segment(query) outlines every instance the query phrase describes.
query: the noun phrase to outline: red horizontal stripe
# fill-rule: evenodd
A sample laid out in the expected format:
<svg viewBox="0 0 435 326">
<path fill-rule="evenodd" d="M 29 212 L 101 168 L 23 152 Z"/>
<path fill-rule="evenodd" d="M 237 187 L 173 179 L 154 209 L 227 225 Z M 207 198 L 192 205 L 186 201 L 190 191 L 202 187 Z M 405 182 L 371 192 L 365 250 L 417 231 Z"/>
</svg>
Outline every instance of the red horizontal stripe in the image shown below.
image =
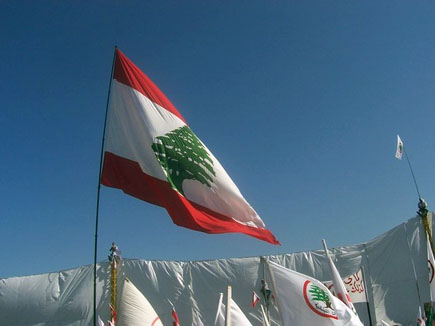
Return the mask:
<svg viewBox="0 0 435 326">
<path fill-rule="evenodd" d="M 188 200 L 179 193 L 171 188 L 168 182 L 153 177 L 143 172 L 138 163 L 118 156 L 106 151 L 105 156 L 101 183 L 107 186 L 120 189 L 125 193 L 140 199 L 165 208 L 176 225 L 207 233 L 232 233 L 236 232 L 246 234 L 273 244 L 280 244 L 269 230 L 262 228 L 256 228 L 241 224 L 226 216 L 199 205 Z"/>
<path fill-rule="evenodd" d="M 127 57 L 118 49 L 116 49 L 116 55 L 114 71 L 114 79 L 128 86 L 133 88 L 148 98 L 153 102 L 164 108 L 179 118 L 185 123 L 187 124 L 184 119 L 175 107 L 158 87 Z"/>
</svg>

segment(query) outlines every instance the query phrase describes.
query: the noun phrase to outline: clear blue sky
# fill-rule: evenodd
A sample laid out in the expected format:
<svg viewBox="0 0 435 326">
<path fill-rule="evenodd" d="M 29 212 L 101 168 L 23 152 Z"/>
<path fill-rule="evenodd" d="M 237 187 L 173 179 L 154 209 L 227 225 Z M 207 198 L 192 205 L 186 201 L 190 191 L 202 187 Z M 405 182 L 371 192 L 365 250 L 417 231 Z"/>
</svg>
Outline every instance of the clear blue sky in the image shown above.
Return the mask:
<svg viewBox="0 0 435 326">
<path fill-rule="evenodd" d="M 366 242 L 416 214 L 417 196 L 407 162 L 395 160 L 396 134 L 400 134 L 412 163 L 421 192 L 431 208 L 435 206 L 435 135 L 433 128 L 435 117 L 435 2 L 429 1 L 252 1 L 1 1 L 0 97 L 1 101 L 0 136 L 0 245 L 2 249 L 0 278 L 58 271 L 92 263 L 98 172 L 103 123 L 114 45 L 118 45 L 160 88 L 178 109 L 195 132 L 220 161 L 246 198 L 283 245 L 275 246 L 241 234 L 209 235 L 174 226 L 163 209 L 124 195 L 121 191 L 102 187 L 101 200 L 98 261 L 106 259 L 111 242 L 116 240 L 125 257 L 166 260 L 188 260 L 254 256 L 320 249 L 323 237 L 330 247 Z"/>
</svg>

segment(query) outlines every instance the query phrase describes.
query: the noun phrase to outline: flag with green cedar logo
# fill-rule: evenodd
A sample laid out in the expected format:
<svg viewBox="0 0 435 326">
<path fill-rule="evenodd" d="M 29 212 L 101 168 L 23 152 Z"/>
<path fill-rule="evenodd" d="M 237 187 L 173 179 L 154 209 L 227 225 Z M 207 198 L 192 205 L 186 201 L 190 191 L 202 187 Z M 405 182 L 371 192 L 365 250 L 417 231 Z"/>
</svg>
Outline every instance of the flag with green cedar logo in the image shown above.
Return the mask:
<svg viewBox="0 0 435 326">
<path fill-rule="evenodd" d="M 341 301 L 333 295 L 320 281 L 308 276 L 294 271 L 272 262 L 267 262 L 271 276 L 273 287 L 282 321 L 282 326 L 305 325 L 328 326 L 364 326 L 355 313 Z"/>
<path fill-rule="evenodd" d="M 114 67 L 107 127 L 103 169 L 101 181 L 103 185 L 120 189 L 126 193 L 166 209 L 175 224 L 195 230 L 210 233 L 223 233 L 234 232 L 243 233 L 274 244 L 279 244 L 276 238 L 265 226 L 261 218 L 244 198 L 237 187 L 218 161 L 192 130 L 179 112 L 151 80 L 121 52 L 117 48 Z"/>
</svg>

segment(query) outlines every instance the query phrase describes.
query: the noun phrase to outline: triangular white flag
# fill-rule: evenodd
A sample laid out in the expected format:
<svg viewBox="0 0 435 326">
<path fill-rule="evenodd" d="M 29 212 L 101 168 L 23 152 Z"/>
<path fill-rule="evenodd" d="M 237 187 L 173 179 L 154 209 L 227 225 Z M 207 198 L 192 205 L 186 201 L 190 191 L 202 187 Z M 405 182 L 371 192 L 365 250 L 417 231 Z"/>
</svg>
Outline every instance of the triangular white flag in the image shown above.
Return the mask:
<svg viewBox="0 0 435 326">
<path fill-rule="evenodd" d="M 192 326 L 204 326 L 204 325 L 200 317 L 199 313 L 194 313 L 193 321 Z"/>
<path fill-rule="evenodd" d="M 163 326 L 159 317 L 149 302 L 141 292 L 134 286 L 132 282 L 126 279 L 120 296 L 119 313 L 117 324 L 117 326 L 141 326 L 146 325 L 159 326 Z"/>
<path fill-rule="evenodd" d="M 103 321 L 102 320 L 98 314 L 98 325 L 101 326 L 105 326 Z"/>
<path fill-rule="evenodd" d="M 419 305 L 419 308 L 417 318 L 417 326 L 426 326 L 426 324 L 423 316 L 421 311 L 421 307 Z"/>
<path fill-rule="evenodd" d="M 251 304 L 252 308 L 255 308 L 256 304 L 259 302 L 260 298 L 255 291 L 253 291 L 251 300 Z"/>
<path fill-rule="evenodd" d="M 341 301 L 330 293 L 330 292 L 320 281 L 300 273 L 291 270 L 272 262 L 267 262 L 271 276 L 282 321 L 282 326 L 305 325 L 328 326 L 364 326 L 354 312 L 350 309 Z"/>
<path fill-rule="evenodd" d="M 231 305 L 230 309 L 231 317 L 231 324 L 237 326 L 252 326 L 252 325 L 245 315 L 232 298 L 231 300 Z M 225 320 L 226 308 L 225 304 L 222 303 L 223 294 L 221 294 L 219 301 L 217 313 L 215 320 L 215 326 L 225 326 Z"/>
<path fill-rule="evenodd" d="M 353 304 L 347 291 L 344 283 L 330 255 L 329 254 L 328 249 L 326 245 L 326 241 L 322 240 L 324 248 L 330 268 L 331 273 L 334 286 L 334 290 L 336 294 L 337 297 L 345 304 L 356 314 L 356 311 Z"/>
<path fill-rule="evenodd" d="M 403 153 L 403 144 L 402 140 L 401 140 L 399 135 L 397 135 L 397 145 L 395 157 L 400 160 L 401 160 Z"/>
</svg>

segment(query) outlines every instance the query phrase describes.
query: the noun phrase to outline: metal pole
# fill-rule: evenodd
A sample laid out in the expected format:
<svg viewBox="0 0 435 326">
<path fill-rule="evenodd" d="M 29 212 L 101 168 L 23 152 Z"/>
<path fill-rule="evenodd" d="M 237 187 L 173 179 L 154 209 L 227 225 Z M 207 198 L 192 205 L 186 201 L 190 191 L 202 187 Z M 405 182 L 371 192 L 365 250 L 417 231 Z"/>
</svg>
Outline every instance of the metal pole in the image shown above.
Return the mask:
<svg viewBox="0 0 435 326">
<path fill-rule="evenodd" d="M 328 259 L 329 258 L 330 258 L 329 252 L 327 247 L 326 240 L 324 239 L 322 239 L 322 242 L 325 253 Z"/>
<path fill-rule="evenodd" d="M 282 323 L 284 319 L 283 317 L 283 313 L 281 309 L 280 310 L 279 299 L 278 287 L 276 286 L 276 282 L 273 274 L 270 267 L 269 263 L 266 261 L 264 262 L 267 264 L 268 270 L 271 280 L 275 295 L 276 301 L 276 302 L 281 320 Z"/>
<path fill-rule="evenodd" d="M 102 141 L 100 157 L 99 171 L 97 193 L 96 211 L 95 226 L 95 237 L 94 248 L 93 281 L 93 325 L 97 326 L 96 301 L 96 272 L 97 256 L 98 234 L 99 207 L 100 196 L 101 182 L 101 177 L 103 161 L 104 145 L 105 139 L 105 135 L 110 95 L 112 80 L 113 76 L 114 66 L 116 55 L 117 45 L 115 48 L 113 59 L 110 79 L 106 104 L 106 108 L 104 122 Z"/>
<path fill-rule="evenodd" d="M 370 270 L 370 264 L 369 255 L 367 251 L 367 245 L 365 244 L 363 244 L 363 248 L 364 250 L 367 268 L 369 275 L 371 275 Z M 369 310 L 370 318 L 370 320 L 372 320 L 371 315 L 372 311 L 374 315 L 374 323 L 376 324 L 377 321 L 376 308 L 374 301 L 374 298 L 373 300 L 373 304 L 374 310 Z M 367 283 L 365 283 L 366 289 L 366 296 L 368 303 L 369 306 L 370 304 L 369 299 L 369 295 L 367 285 Z M 370 290 L 372 294 L 373 292 L 371 282 L 370 283 Z M 373 293 L 372 296 L 373 298 Z"/>
<path fill-rule="evenodd" d="M 365 292 L 365 296 L 367 301 L 366 302 L 368 314 L 369 320 L 369 325 L 372 326 L 372 324 L 371 313 L 369 305 L 369 300 L 367 294 L 367 287 L 365 279 L 364 268 L 365 267 L 361 266 L 361 271 L 363 283 Z"/>
<path fill-rule="evenodd" d="M 409 159 L 406 151 L 404 147 L 405 158 L 406 157 L 408 163 L 413 179 L 416 189 L 418 196 L 419 199 L 421 199 L 421 196 L 419 190 L 414 173 Z"/>
</svg>

